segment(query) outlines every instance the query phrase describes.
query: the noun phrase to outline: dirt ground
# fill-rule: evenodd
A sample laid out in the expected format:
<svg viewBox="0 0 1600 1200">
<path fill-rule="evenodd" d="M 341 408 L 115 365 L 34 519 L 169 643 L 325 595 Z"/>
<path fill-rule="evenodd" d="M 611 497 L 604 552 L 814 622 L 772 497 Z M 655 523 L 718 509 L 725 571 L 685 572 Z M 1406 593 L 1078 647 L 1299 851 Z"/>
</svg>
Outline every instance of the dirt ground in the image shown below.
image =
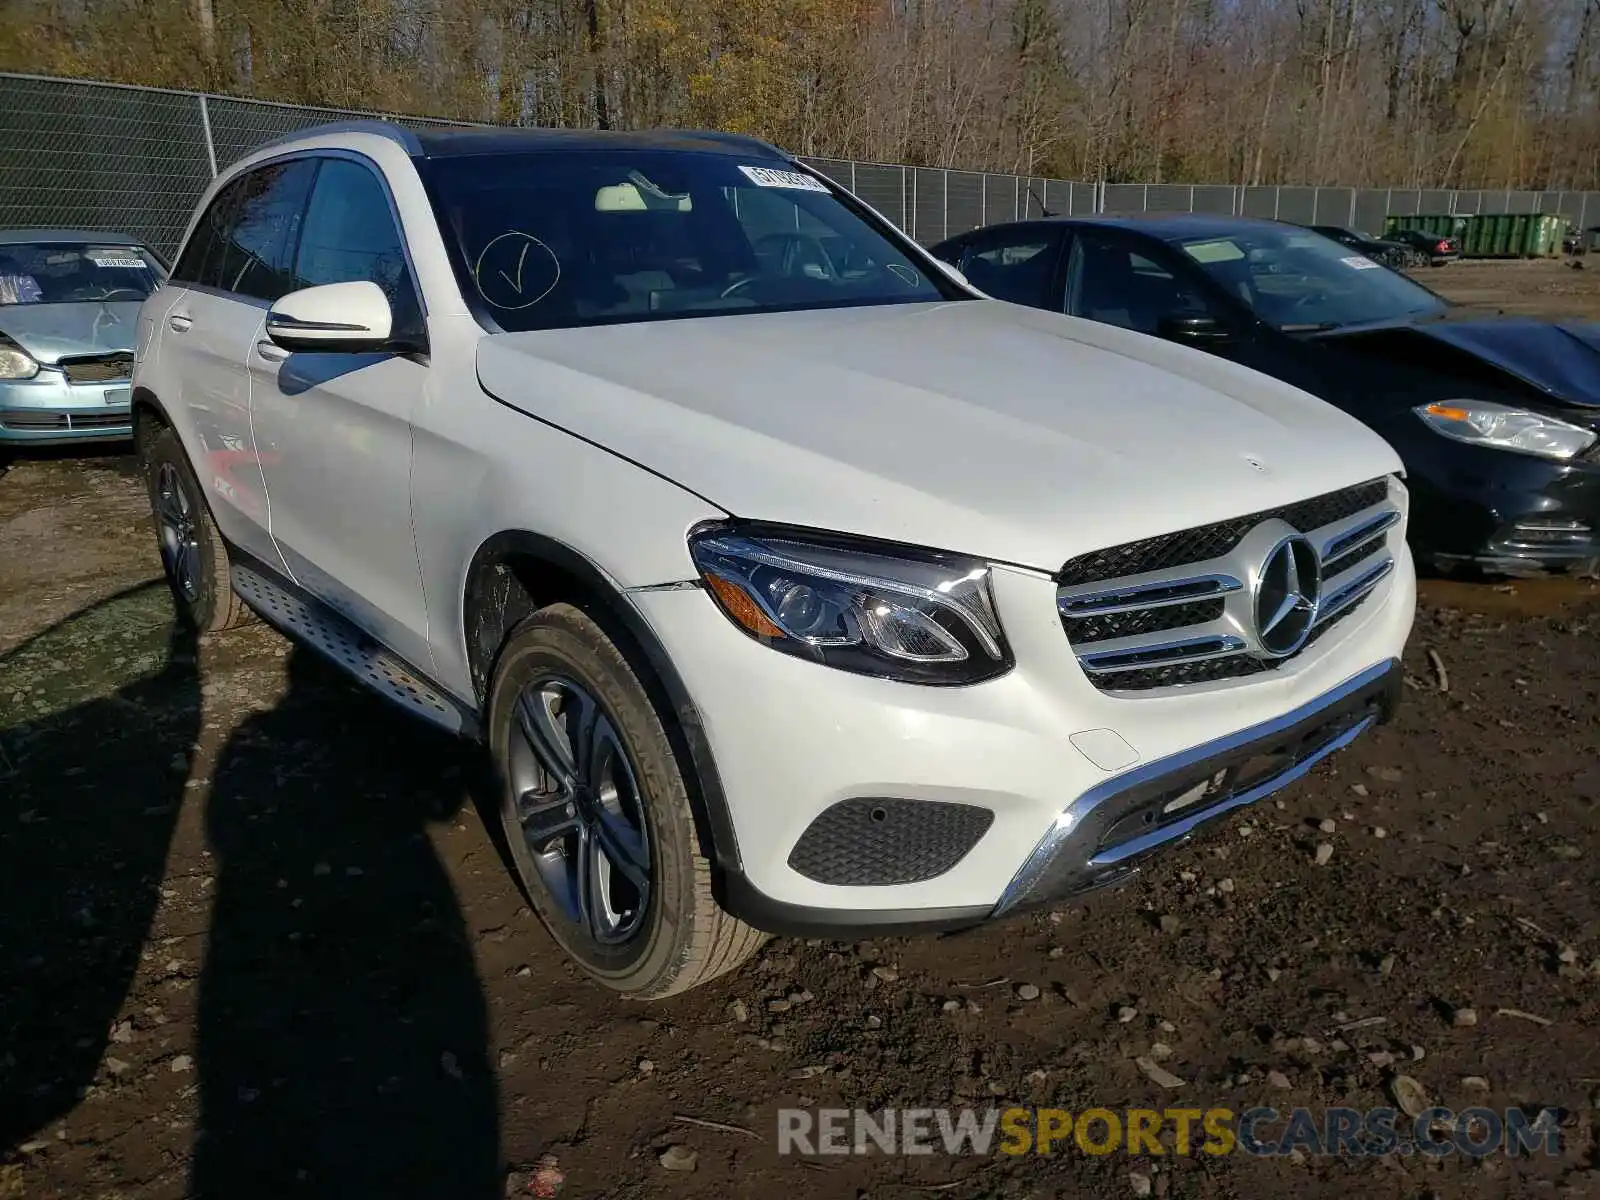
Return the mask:
<svg viewBox="0 0 1600 1200">
<path fill-rule="evenodd" d="M 138 481 L 121 457 L 24 459 L 0 485 L 0 1197 L 486 1197 L 539 1194 L 525 1173 L 553 1154 L 566 1197 L 1299 1197 L 1600 1197 L 1600 586 L 1585 582 L 1425 583 L 1401 716 L 1283 793 L 1158 862 L 1124 890 L 958 936 L 838 945 L 777 939 L 736 976 L 657 1006 L 622 1004 L 568 967 L 509 882 L 474 805 L 482 784 L 474 753 L 412 722 L 260 626 L 198 644 L 174 631 Z M 782 1106 L 1047 1105 L 1065 1107 L 1385 1107 L 1401 1072 L 1445 1106 L 1556 1108 L 1564 1146 L 1555 1158 L 1275 1158 L 1175 1156 L 779 1157 L 775 1113 Z M 1547 264 L 1457 265 L 1421 276 L 1444 292 L 1523 311 L 1600 314 L 1600 273 Z M 1158 1057 L 1186 1086 L 1164 1092 L 1134 1062 Z M 671 1145 L 694 1151 L 693 1171 L 666 1171 L 659 1159 Z"/>
</svg>

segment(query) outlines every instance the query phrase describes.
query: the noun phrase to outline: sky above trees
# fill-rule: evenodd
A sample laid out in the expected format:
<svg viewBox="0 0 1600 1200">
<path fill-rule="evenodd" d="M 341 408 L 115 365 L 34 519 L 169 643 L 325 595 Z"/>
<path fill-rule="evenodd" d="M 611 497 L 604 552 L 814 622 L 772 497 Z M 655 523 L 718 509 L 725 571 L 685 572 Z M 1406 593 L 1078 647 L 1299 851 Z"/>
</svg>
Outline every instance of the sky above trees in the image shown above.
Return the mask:
<svg viewBox="0 0 1600 1200">
<path fill-rule="evenodd" d="M 800 154 L 1004 171 L 1084 180 L 1600 189 L 1600 0 L 7 0 L 0 12 L 0 69 L 207 90 L 264 99 L 510 123 L 619 127 L 714 127 L 757 134 Z"/>
</svg>

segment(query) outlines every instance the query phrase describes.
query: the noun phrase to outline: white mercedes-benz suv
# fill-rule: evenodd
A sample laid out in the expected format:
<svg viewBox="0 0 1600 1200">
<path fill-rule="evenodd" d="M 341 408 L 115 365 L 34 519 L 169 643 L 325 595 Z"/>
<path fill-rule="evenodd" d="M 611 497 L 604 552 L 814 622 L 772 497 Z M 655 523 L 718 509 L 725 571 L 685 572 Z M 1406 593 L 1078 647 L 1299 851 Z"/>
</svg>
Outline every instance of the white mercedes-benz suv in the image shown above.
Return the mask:
<svg viewBox="0 0 1600 1200">
<path fill-rule="evenodd" d="M 962 927 L 1127 878 L 1150 852 L 1291 781 L 1391 712 L 1416 596 L 1399 459 L 1368 429 L 1313 397 L 1213 356 L 1139 334 L 986 299 L 850 194 L 763 142 L 714 133 L 429 132 L 375 123 L 317 128 L 260 150 L 223 172 L 197 207 L 171 278 L 142 308 L 131 399 L 164 562 L 180 611 L 203 632 L 259 615 L 422 718 L 485 742 L 497 772 L 506 852 L 542 921 L 593 977 L 634 997 L 667 996 L 734 968 L 771 932 L 843 937 Z"/>
</svg>

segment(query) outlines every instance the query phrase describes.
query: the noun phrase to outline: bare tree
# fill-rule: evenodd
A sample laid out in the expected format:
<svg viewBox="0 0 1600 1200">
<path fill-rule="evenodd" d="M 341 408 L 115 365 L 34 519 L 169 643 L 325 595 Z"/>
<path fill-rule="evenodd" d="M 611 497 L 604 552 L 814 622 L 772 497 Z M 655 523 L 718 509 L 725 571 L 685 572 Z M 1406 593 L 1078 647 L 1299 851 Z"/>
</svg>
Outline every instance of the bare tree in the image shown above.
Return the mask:
<svg viewBox="0 0 1600 1200">
<path fill-rule="evenodd" d="M 1600 188 L 1600 0 L 9 0 L 0 7 L 0 68 L 196 88 L 270 99 L 513 123 L 611 127 L 709 125 L 755 133 L 806 153 L 1021 172 L 1097 181 L 1391 184 L 1414 186 Z"/>
</svg>

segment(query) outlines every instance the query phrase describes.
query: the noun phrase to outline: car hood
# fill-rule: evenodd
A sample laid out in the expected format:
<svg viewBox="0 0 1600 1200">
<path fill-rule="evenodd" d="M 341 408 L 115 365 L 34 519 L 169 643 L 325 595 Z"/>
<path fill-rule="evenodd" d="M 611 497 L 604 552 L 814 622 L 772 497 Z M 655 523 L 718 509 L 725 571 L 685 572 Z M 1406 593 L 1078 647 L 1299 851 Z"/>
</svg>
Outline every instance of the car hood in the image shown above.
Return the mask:
<svg viewBox="0 0 1600 1200">
<path fill-rule="evenodd" d="M 1529 385 L 1571 403 L 1600 406 L 1600 323 L 1569 321 L 1543 321 L 1525 316 L 1444 321 L 1419 327 L 1420 332 L 1473 355 Z"/>
<path fill-rule="evenodd" d="M 1415 323 L 1331 333 L 1329 342 L 1357 352 L 1367 352 L 1402 362 L 1431 364 L 1448 373 L 1471 377 L 1496 374 L 1569 404 L 1600 407 L 1600 323 L 1489 315 L 1451 315 Z"/>
<path fill-rule="evenodd" d="M 479 380 L 490 395 L 676 481 L 732 515 L 949 549 L 1050 570 L 1077 553 L 1279 505 L 1399 470 L 1399 458 L 1377 435 L 1332 407 L 1294 388 L 1212 356 L 1116 328 L 989 300 L 698 318 L 489 336 L 479 343 Z"/>
<path fill-rule="evenodd" d="M 0 307 L 0 331 L 18 344 L 40 363 L 52 364 L 62 357 L 133 351 L 140 300 L 101 303 L 87 302 L 8 305 Z"/>
</svg>

